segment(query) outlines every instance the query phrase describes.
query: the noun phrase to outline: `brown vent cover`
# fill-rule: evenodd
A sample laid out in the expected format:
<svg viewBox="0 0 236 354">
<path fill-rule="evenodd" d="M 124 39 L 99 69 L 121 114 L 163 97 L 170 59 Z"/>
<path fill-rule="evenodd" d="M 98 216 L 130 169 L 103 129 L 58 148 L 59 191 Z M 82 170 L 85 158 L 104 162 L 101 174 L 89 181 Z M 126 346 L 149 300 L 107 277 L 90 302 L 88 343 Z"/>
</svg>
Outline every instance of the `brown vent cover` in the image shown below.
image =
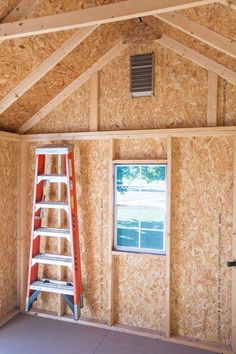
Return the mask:
<svg viewBox="0 0 236 354">
<path fill-rule="evenodd" d="M 154 60 L 154 56 L 152 52 L 147 54 L 137 55 L 131 56 L 130 60 L 131 74 L 131 93 L 132 97 L 144 97 L 153 95 L 153 76 Z"/>
</svg>

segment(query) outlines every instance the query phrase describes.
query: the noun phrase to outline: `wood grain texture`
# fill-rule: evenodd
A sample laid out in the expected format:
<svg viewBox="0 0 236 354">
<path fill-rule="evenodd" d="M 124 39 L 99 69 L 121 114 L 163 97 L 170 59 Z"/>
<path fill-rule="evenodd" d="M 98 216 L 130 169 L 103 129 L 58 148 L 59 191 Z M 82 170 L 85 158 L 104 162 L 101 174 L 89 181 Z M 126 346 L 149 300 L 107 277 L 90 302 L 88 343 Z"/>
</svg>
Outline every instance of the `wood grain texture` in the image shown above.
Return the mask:
<svg viewBox="0 0 236 354">
<path fill-rule="evenodd" d="M 17 235 L 18 230 L 17 227 L 17 206 L 18 178 L 17 173 L 18 171 L 17 166 L 19 155 L 18 142 L 6 141 L 2 138 L 0 141 L 0 196 L 1 194 L 0 203 L 0 213 L 2 217 L 2 221 L 0 225 L 0 241 L 1 245 L 0 250 L 0 317 L 4 316 L 11 310 L 15 308 L 17 304 L 17 248 L 18 244 Z"/>
<path fill-rule="evenodd" d="M 171 248 L 172 256 L 171 267 L 172 277 L 171 298 L 172 332 L 177 335 L 192 337 L 198 339 L 207 340 L 229 345 L 231 341 L 231 275 L 226 266 L 227 261 L 230 257 L 232 250 L 232 204 L 233 164 L 233 137 L 211 138 L 173 138 L 173 150 L 172 171 L 173 175 L 172 192 L 174 197 L 172 201 L 172 244 Z"/>
</svg>

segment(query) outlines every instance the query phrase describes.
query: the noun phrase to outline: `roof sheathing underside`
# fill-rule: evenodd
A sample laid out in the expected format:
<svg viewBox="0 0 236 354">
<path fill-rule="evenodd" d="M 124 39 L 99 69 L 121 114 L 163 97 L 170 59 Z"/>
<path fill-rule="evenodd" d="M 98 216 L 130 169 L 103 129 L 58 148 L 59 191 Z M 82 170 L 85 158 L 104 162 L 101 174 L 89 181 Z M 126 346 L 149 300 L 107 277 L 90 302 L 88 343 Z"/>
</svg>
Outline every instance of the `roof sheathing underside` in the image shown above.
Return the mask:
<svg viewBox="0 0 236 354">
<path fill-rule="evenodd" d="M 14 132 L 62 90 L 110 49 L 118 39 L 130 33 L 138 24 L 140 20 L 134 20 L 103 25 L 97 29 L 81 44 L 39 81 L 27 92 L 0 115 L 0 129 Z M 0 71 L 0 100 L 4 97 L 19 83 L 26 77 L 51 54 L 65 42 L 75 31 L 66 31 L 6 41 L 0 45 L 0 56 L 1 60 Z M 236 41 L 236 11 L 229 9 L 225 6 L 216 3 L 207 6 L 203 6 L 181 11 L 183 15 L 231 39 Z M 173 38 L 230 69 L 236 72 L 236 60 L 218 51 L 163 22 L 156 19 L 160 32 Z M 93 0 L 89 1 L 64 1 L 57 4 L 48 0 L 40 0 L 26 18 L 32 18 L 97 6 L 118 1 Z M 6 5 L 1 7 L 0 18 L 5 17 L 17 3 L 17 1 L 5 1 Z"/>
</svg>

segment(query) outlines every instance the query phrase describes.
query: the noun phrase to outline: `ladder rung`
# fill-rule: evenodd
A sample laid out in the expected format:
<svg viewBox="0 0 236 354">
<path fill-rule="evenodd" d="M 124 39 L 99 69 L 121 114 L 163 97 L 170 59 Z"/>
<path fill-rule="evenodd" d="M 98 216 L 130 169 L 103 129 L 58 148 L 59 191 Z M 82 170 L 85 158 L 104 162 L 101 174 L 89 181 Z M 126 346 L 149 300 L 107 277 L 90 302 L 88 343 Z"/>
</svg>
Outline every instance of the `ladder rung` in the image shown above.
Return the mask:
<svg viewBox="0 0 236 354">
<path fill-rule="evenodd" d="M 34 231 L 34 238 L 38 236 L 44 236 L 53 237 L 64 238 L 64 237 L 70 240 L 70 230 L 68 229 L 49 228 L 47 228 L 41 227 L 43 228 L 39 228 Z"/>
<path fill-rule="evenodd" d="M 61 255 L 41 253 L 36 256 L 32 258 L 32 266 L 37 263 L 44 264 L 52 265 L 67 266 L 71 268 L 72 268 L 72 258 L 71 256 Z"/>
<path fill-rule="evenodd" d="M 55 175 L 43 174 L 45 175 L 41 175 L 37 176 L 37 183 L 40 183 L 42 181 L 46 181 L 54 183 L 67 183 L 67 176 L 65 175 Z"/>
<path fill-rule="evenodd" d="M 47 279 L 39 279 L 31 284 L 30 287 L 31 290 L 37 290 L 45 292 L 55 293 L 62 294 L 70 295 L 74 295 L 74 288 L 72 283 L 68 282 L 59 281 Z"/>
<path fill-rule="evenodd" d="M 73 147 L 69 145 L 62 145 L 58 146 L 54 145 L 48 145 L 50 146 L 39 147 L 41 148 L 36 148 L 36 155 L 62 155 L 67 154 L 71 152 Z"/>
<path fill-rule="evenodd" d="M 69 206 L 68 203 L 64 202 L 56 201 L 57 202 L 47 201 L 42 201 L 35 204 L 36 212 L 39 208 L 43 208 L 58 209 L 63 209 L 67 211 L 69 210 Z"/>
</svg>

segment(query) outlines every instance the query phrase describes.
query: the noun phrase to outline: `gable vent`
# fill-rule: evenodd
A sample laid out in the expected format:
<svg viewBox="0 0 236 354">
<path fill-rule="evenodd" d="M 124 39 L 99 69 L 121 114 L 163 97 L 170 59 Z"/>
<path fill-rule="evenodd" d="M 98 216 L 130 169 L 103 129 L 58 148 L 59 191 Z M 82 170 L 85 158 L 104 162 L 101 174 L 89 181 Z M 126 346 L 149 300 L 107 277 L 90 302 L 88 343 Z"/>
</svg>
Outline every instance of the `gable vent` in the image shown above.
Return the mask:
<svg viewBox="0 0 236 354">
<path fill-rule="evenodd" d="M 153 88 L 154 56 L 152 52 L 147 54 L 137 55 L 131 56 L 130 60 L 131 80 L 131 93 L 132 97 L 145 97 L 153 95 Z"/>
</svg>

